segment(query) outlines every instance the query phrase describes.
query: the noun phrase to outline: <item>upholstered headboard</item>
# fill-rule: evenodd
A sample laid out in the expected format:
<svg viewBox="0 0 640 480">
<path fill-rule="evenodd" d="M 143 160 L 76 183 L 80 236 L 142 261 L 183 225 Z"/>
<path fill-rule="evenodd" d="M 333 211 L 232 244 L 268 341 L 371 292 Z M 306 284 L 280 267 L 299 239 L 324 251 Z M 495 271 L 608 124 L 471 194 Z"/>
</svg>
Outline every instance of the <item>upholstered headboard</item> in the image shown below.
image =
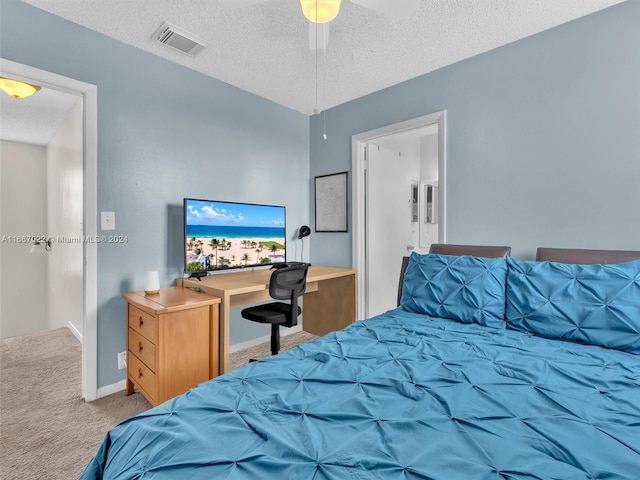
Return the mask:
<svg viewBox="0 0 640 480">
<path fill-rule="evenodd" d="M 471 255 L 479 257 L 492 258 L 507 257 L 511 252 L 511 246 L 494 246 L 472 245 L 437 244 L 432 244 L 429 249 L 429 253 L 448 255 Z"/>
<path fill-rule="evenodd" d="M 594 264 L 604 264 L 621 263 L 640 259 L 640 251 L 606 250 L 574 249 L 538 247 L 536 257 L 536 261 L 551 261 L 561 263 Z M 432 244 L 429 253 L 433 253 L 445 255 L 471 255 L 488 258 L 504 257 L 510 255 L 511 247 L 507 246 L 454 245 L 448 244 Z M 404 256 L 402 262 L 398 289 L 397 304 L 400 305 L 405 274 L 410 257 Z"/>
<path fill-rule="evenodd" d="M 511 246 L 493 246 L 471 245 L 433 244 L 430 247 L 429 253 L 445 255 L 471 255 L 479 257 L 492 258 L 506 257 L 511 254 Z M 409 262 L 409 256 L 404 256 L 402 260 L 398 289 L 397 304 L 399 307 L 402 294 L 405 273 Z"/>
<path fill-rule="evenodd" d="M 540 247 L 537 250 L 536 261 L 549 261 L 561 263 L 582 264 L 605 264 L 620 263 L 640 259 L 640 251 L 604 250 L 574 249 Z"/>
</svg>

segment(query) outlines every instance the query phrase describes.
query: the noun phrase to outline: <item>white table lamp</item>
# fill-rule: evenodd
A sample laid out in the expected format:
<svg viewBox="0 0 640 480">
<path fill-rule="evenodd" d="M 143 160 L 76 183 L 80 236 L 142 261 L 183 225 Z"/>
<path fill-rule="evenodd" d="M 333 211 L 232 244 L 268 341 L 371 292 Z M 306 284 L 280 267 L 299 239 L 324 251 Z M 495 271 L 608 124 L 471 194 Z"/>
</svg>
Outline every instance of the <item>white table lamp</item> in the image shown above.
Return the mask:
<svg viewBox="0 0 640 480">
<path fill-rule="evenodd" d="M 148 295 L 158 294 L 160 289 L 158 271 L 147 271 L 146 274 L 144 292 Z"/>
</svg>

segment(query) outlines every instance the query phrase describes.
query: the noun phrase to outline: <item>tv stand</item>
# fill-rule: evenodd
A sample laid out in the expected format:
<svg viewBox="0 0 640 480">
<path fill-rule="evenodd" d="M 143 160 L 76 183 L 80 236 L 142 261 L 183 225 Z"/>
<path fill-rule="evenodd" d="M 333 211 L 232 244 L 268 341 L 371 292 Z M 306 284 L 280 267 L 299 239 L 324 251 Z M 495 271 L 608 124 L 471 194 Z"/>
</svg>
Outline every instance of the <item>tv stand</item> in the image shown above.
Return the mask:
<svg viewBox="0 0 640 480">
<path fill-rule="evenodd" d="M 195 278 L 200 282 L 203 280 L 201 279 L 207 276 L 207 272 L 194 272 L 190 274 L 188 278 Z"/>
</svg>

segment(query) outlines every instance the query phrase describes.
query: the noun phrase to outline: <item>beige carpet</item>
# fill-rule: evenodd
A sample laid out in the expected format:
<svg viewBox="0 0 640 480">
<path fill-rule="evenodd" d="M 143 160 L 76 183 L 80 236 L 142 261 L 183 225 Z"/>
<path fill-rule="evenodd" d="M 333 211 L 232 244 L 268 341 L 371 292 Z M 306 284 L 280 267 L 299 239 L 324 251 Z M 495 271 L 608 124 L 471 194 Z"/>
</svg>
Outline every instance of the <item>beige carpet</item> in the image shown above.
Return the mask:
<svg viewBox="0 0 640 480">
<path fill-rule="evenodd" d="M 107 431 L 123 420 L 149 408 L 148 402 L 138 392 L 128 397 L 122 391 L 87 404 L 81 398 L 81 346 L 68 329 L 63 328 L 48 332 L 0 340 L 0 480 L 31 479 L 66 480 L 77 479 L 100 445 Z M 230 357 L 231 368 L 236 368 L 246 364 L 250 358 L 262 358 L 269 355 L 269 343 L 232 353 Z M 317 337 L 303 332 L 282 337 L 282 351 Z"/>
<path fill-rule="evenodd" d="M 248 363 L 250 359 L 255 359 L 257 360 L 265 358 L 271 355 L 270 342 L 265 342 L 256 346 L 235 352 L 230 354 L 230 369 L 234 369 L 243 366 Z M 283 352 L 289 349 L 307 341 L 312 340 L 319 337 L 302 331 L 293 334 L 281 337 L 281 345 L 280 352 Z"/>
</svg>

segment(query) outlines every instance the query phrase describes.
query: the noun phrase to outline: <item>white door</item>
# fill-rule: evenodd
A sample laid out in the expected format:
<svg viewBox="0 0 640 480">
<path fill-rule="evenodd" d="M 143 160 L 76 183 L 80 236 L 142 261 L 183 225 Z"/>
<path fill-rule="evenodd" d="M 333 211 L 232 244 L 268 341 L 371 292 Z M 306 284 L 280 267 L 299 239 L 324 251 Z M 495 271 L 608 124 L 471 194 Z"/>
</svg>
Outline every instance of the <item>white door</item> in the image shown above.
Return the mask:
<svg viewBox="0 0 640 480">
<path fill-rule="evenodd" d="M 365 215 L 366 231 L 365 236 L 366 266 L 365 290 L 367 310 L 364 318 L 369 318 L 396 307 L 397 303 L 397 291 L 402 257 L 408 255 L 414 243 L 412 230 L 411 187 L 419 176 L 419 163 L 416 159 L 389 148 L 368 142 L 367 150 L 365 190 L 366 200 Z"/>
</svg>

